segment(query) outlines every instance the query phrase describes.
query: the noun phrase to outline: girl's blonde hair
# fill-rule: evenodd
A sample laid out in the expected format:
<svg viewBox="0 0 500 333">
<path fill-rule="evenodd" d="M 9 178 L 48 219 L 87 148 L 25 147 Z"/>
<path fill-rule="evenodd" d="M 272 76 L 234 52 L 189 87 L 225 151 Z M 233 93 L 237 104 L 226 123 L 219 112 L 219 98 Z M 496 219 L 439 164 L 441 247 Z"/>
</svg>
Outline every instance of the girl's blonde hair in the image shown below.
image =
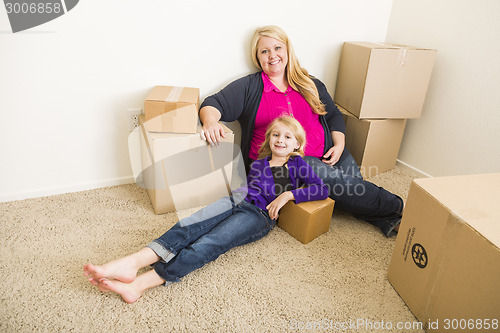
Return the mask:
<svg viewBox="0 0 500 333">
<path fill-rule="evenodd" d="M 304 156 L 304 148 L 306 144 L 306 135 L 305 131 L 302 126 L 295 118 L 288 116 L 285 116 L 274 119 L 267 128 L 265 135 L 265 140 L 259 149 L 259 155 L 258 160 L 272 155 L 270 144 L 271 134 L 274 128 L 278 124 L 282 124 L 288 128 L 294 136 L 299 143 L 299 148 L 290 153 L 287 157 L 287 161 L 291 156 Z"/>
<path fill-rule="evenodd" d="M 288 83 L 292 88 L 301 94 L 311 107 L 314 112 L 320 115 L 326 114 L 325 107 L 321 101 L 316 86 L 305 69 L 301 68 L 295 54 L 293 47 L 286 34 L 281 28 L 271 25 L 257 28 L 253 36 L 252 43 L 252 60 L 257 67 L 262 70 L 262 68 L 257 56 L 257 45 L 260 38 L 264 36 L 273 38 L 285 44 L 288 52 L 288 61 L 286 69 L 286 74 Z"/>
</svg>

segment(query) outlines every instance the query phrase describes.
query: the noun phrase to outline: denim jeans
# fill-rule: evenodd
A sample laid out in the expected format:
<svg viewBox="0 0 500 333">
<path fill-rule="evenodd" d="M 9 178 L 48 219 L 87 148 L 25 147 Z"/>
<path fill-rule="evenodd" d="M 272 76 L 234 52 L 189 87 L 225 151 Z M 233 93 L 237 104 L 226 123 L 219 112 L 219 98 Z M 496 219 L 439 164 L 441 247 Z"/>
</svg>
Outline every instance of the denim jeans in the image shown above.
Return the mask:
<svg viewBox="0 0 500 333">
<path fill-rule="evenodd" d="M 398 196 L 370 182 L 363 180 L 359 172 L 354 167 L 356 164 L 350 152 L 345 158 L 334 166 L 329 166 L 317 158 L 308 156 L 304 158 L 313 169 L 315 173 L 319 176 L 328 187 L 329 191 L 329 197 L 335 200 L 335 208 L 347 211 L 357 218 L 362 219 L 376 226 L 388 237 L 394 234 L 393 229 L 401 220 L 403 205 L 402 199 Z"/>
<path fill-rule="evenodd" d="M 232 248 L 253 242 L 267 235 L 270 230 L 275 226 L 275 221 L 271 220 L 267 212 L 244 200 L 239 202 L 231 197 L 225 197 L 204 208 L 190 216 L 181 220 L 163 235 L 146 246 L 150 248 L 162 259 L 153 265 L 157 274 L 165 280 L 167 284 L 178 281 L 184 276 L 193 271 L 214 260 Z"/>
</svg>

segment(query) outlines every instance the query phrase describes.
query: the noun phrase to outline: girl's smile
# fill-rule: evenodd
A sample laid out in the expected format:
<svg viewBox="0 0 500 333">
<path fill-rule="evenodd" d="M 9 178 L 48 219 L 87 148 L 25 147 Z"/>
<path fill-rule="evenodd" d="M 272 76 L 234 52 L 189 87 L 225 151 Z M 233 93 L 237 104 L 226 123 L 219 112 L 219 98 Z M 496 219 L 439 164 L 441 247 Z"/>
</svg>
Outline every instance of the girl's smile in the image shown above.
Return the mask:
<svg viewBox="0 0 500 333">
<path fill-rule="evenodd" d="M 296 149 L 300 148 L 300 144 L 288 127 L 280 123 L 276 123 L 272 130 L 269 143 L 273 157 L 286 157 Z"/>
</svg>

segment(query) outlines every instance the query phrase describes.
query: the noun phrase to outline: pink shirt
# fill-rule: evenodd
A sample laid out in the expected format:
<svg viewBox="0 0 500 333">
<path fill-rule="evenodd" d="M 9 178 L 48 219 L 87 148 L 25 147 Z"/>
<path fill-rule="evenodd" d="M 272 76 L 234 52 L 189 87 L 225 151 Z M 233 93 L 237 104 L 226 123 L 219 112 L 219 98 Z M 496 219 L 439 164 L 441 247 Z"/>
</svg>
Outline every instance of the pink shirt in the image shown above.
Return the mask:
<svg viewBox="0 0 500 333">
<path fill-rule="evenodd" d="M 265 133 L 268 126 L 275 118 L 287 115 L 292 116 L 299 121 L 306 131 L 306 140 L 305 155 L 310 156 L 319 157 L 323 156 L 325 140 L 324 131 L 319 119 L 319 115 L 313 112 L 310 106 L 300 93 L 294 90 L 289 86 L 285 92 L 281 92 L 271 81 L 263 71 L 262 76 L 264 87 L 261 101 L 257 112 L 252 139 L 250 147 L 249 157 L 254 160 L 258 158 L 258 150 L 265 139 Z"/>
</svg>

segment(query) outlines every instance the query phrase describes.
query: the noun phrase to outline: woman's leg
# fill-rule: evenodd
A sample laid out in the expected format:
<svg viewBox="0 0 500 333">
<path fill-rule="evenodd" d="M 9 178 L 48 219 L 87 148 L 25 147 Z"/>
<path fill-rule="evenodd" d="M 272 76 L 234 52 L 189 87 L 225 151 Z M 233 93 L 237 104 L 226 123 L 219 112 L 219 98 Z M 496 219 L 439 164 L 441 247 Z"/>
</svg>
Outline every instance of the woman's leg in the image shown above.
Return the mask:
<svg viewBox="0 0 500 333">
<path fill-rule="evenodd" d="M 177 282 L 185 275 L 201 267 L 207 263 L 214 260 L 220 255 L 232 248 L 255 241 L 265 236 L 274 227 L 275 222 L 269 218 L 268 213 L 245 201 L 235 207 L 232 214 L 218 224 L 207 233 L 200 237 L 194 242 L 181 250 L 173 259 L 168 262 L 162 261 L 157 262 L 154 267 L 156 272 L 165 280 L 171 282 Z"/>
<path fill-rule="evenodd" d="M 343 174 L 349 175 L 358 178 L 363 179 L 363 178 L 358 165 L 349 151 L 345 148 L 339 160 L 335 165 L 338 169 L 340 169 Z"/>
<path fill-rule="evenodd" d="M 316 174 L 322 179 L 329 189 L 329 195 L 335 202 L 335 207 L 342 210 L 352 213 L 355 217 L 362 219 L 380 228 L 383 233 L 387 236 L 392 235 L 393 228 L 400 222 L 403 206 L 403 200 L 398 196 L 391 193 L 386 190 L 360 178 L 345 174 L 337 167 L 332 167 L 313 157 L 306 156 L 305 159 L 312 167 Z"/>
</svg>

